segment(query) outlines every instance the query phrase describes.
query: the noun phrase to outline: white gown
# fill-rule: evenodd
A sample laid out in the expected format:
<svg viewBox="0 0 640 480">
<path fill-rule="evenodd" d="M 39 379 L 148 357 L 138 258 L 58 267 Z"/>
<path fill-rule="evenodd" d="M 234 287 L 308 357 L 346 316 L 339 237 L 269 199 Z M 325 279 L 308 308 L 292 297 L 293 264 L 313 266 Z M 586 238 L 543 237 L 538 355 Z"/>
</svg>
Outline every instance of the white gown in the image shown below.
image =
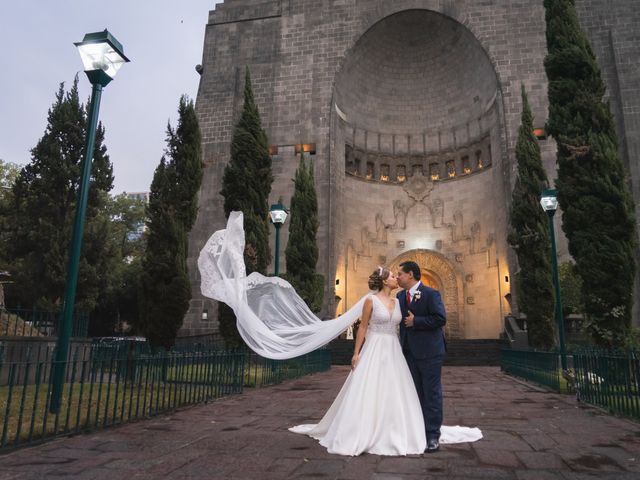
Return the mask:
<svg viewBox="0 0 640 480">
<path fill-rule="evenodd" d="M 392 313 L 377 296 L 371 295 L 373 308 L 359 362 L 356 367 L 349 375 L 338 395 L 318 425 L 302 425 L 291 428 L 292 432 L 306 434 L 318 440 L 331 454 L 358 455 L 364 452 L 381 455 L 402 455 L 423 453 L 426 447 L 425 427 L 418 397 L 398 339 L 397 328 L 401 319 L 400 303 L 395 299 Z"/>
</svg>

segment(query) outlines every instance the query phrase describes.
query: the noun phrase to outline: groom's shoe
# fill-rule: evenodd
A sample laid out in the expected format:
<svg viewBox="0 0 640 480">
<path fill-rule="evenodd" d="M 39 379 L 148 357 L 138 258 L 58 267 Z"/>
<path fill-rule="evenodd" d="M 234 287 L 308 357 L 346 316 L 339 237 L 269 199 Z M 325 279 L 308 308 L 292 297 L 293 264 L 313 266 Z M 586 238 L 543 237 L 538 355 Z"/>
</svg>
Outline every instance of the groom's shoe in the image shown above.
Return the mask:
<svg viewBox="0 0 640 480">
<path fill-rule="evenodd" d="M 439 449 L 439 439 L 435 437 L 427 439 L 427 447 L 425 451 L 427 453 L 433 453 L 438 451 Z"/>
</svg>

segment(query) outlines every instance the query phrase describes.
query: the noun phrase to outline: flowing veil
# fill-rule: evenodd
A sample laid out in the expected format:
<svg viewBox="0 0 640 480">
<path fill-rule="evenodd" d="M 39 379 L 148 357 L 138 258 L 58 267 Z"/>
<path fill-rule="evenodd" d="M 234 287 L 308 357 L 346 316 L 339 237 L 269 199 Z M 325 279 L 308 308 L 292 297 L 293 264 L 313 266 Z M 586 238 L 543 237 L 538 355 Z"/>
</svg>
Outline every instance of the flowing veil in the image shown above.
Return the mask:
<svg viewBox="0 0 640 480">
<path fill-rule="evenodd" d="M 201 279 L 201 291 L 204 296 L 226 303 L 236 314 L 238 332 L 249 347 L 263 357 L 274 359 L 286 359 L 299 356 L 319 348 L 338 336 L 360 317 L 366 296 L 338 318 L 324 321 L 314 315 L 288 282 L 278 277 L 266 277 L 256 272 L 246 276 L 244 261 L 245 243 L 242 212 L 231 212 L 226 229 L 215 231 L 200 252 L 198 263 Z"/>
</svg>

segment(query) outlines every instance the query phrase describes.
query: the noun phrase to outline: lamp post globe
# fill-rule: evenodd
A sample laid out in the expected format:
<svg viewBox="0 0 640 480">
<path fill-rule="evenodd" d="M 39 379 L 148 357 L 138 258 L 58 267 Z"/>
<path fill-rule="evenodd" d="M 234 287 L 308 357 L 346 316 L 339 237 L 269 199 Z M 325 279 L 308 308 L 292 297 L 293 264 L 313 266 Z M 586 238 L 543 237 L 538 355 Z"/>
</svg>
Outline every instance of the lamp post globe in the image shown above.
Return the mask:
<svg viewBox="0 0 640 480">
<path fill-rule="evenodd" d="M 279 276 L 279 264 L 280 230 L 282 226 L 285 222 L 288 215 L 286 209 L 283 204 L 279 202 L 276 204 L 272 204 L 269 213 L 271 222 L 273 223 L 276 230 L 275 251 L 275 257 L 274 261 L 275 265 L 274 272 L 275 276 Z"/>
<path fill-rule="evenodd" d="M 555 315 L 558 328 L 560 348 L 561 364 L 563 371 L 567 371 L 567 362 L 564 321 L 562 309 L 562 302 L 558 268 L 556 243 L 555 239 L 554 216 L 558 206 L 557 191 L 552 189 L 545 189 L 541 195 L 540 204 L 549 217 L 549 228 L 551 244 L 551 256 L 553 279 L 555 295 Z"/>
<path fill-rule="evenodd" d="M 58 413 L 60 406 L 69 351 L 69 346 L 72 329 L 72 320 L 75 300 L 84 223 L 91 175 L 91 166 L 95 144 L 96 130 L 102 89 L 113 79 L 123 64 L 130 61 L 124 54 L 122 45 L 105 29 L 104 31 L 86 34 L 81 42 L 74 43 L 78 49 L 87 76 L 92 85 L 92 92 L 87 119 L 87 130 L 77 202 L 68 267 L 62 316 L 59 322 L 52 385 L 51 397 L 49 408 L 52 413 Z"/>
</svg>

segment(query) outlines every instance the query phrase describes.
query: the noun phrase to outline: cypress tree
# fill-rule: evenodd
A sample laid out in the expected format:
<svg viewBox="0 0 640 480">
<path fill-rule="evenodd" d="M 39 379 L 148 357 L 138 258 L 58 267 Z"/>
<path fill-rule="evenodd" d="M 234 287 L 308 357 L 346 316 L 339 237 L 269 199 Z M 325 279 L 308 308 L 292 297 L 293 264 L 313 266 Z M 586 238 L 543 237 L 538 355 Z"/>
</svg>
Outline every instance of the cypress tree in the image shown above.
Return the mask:
<svg viewBox="0 0 640 480">
<path fill-rule="evenodd" d="M 183 319 L 184 314 L 188 308 L 190 297 L 190 286 L 185 260 L 186 240 L 182 226 L 176 219 L 175 207 L 171 202 L 172 193 L 173 169 L 163 157 L 155 172 L 151 187 L 149 204 L 147 211 L 147 247 L 142 263 L 142 273 L 140 285 L 141 299 L 140 315 L 138 329 L 145 334 L 153 346 L 161 346 L 167 349 L 172 346 Z"/>
<path fill-rule="evenodd" d="M 180 98 L 178 127 L 174 130 L 169 124 L 167 128 L 167 150 L 154 174 L 147 213 L 147 246 L 142 262 L 142 272 L 140 286 L 141 301 L 140 316 L 138 328 L 147 336 L 153 346 L 161 346 L 167 349 L 173 346 L 185 314 L 188 310 L 191 293 L 187 267 L 188 244 L 187 236 L 197 216 L 197 194 L 202 180 L 201 136 L 193 103 L 184 96 Z"/>
<path fill-rule="evenodd" d="M 546 130 L 557 141 L 558 199 L 563 212 L 563 229 L 569 242 L 569 251 L 576 263 L 575 268 L 583 283 L 583 298 L 588 331 L 598 344 L 611 346 L 621 346 L 630 325 L 635 267 L 636 230 L 633 201 L 623 165 L 618 155 L 618 143 L 613 119 L 608 103 L 604 102 L 605 87 L 600 70 L 586 35 L 580 28 L 574 0 L 545 0 L 548 53 L 544 61 L 548 78 L 549 116 Z"/>
<path fill-rule="evenodd" d="M 8 287 L 8 296 L 13 303 L 50 309 L 61 303 L 64 292 L 71 234 L 76 205 L 87 125 L 87 111 L 79 100 L 76 77 L 70 90 L 66 92 L 62 83 L 48 114 L 48 120 L 44 135 L 33 149 L 31 162 L 22 169 L 12 189 L 9 224 L 8 255 L 12 260 L 11 271 L 16 283 Z M 108 191 L 112 189 L 113 179 L 112 167 L 104 143 L 104 127 L 99 123 L 96 135 L 80 265 L 76 300 L 79 310 L 92 311 L 100 294 L 107 286 L 113 255 L 109 243 L 109 221 L 104 211 Z"/>
<path fill-rule="evenodd" d="M 167 153 L 173 164 L 175 179 L 175 187 L 172 202 L 175 206 L 177 218 L 182 224 L 186 232 L 190 231 L 197 217 L 197 196 L 201 185 L 203 174 L 203 169 L 201 147 L 201 134 L 193 102 L 184 94 L 180 99 L 178 111 L 179 115 L 177 129 L 173 130 L 170 124 L 167 128 Z"/>
<path fill-rule="evenodd" d="M 244 99 L 243 111 L 232 135 L 231 150 L 231 158 L 224 171 L 221 194 L 224 198 L 224 209 L 227 219 L 231 211 L 242 211 L 244 215 L 245 247 L 244 257 L 247 275 L 255 271 L 265 274 L 270 261 L 268 213 L 269 209 L 268 200 L 273 179 L 267 137 L 261 125 L 260 115 L 254 99 L 249 69 L 247 67 L 245 76 Z M 233 312 L 225 305 L 219 303 L 219 317 L 220 331 L 228 345 L 236 346 L 242 343 L 237 331 Z"/>
<path fill-rule="evenodd" d="M 547 177 L 541 161 L 540 147 L 533 132 L 533 117 L 525 90 L 523 85 L 522 90 L 522 103 L 523 107 L 515 152 L 518 165 L 518 174 L 513 192 L 510 216 L 510 231 L 507 239 L 516 252 L 520 269 L 515 281 L 518 304 L 521 311 L 526 314 L 529 341 L 531 346 L 545 350 L 550 349 L 554 344 L 554 292 L 552 282 L 552 274 L 549 254 L 550 242 L 548 231 L 548 218 L 539 205 L 540 194 L 548 185 Z"/>
<path fill-rule="evenodd" d="M 316 265 L 318 258 L 318 249 L 316 241 L 316 237 L 319 224 L 318 215 L 317 195 L 315 188 L 312 162 L 306 167 L 303 151 L 300 157 L 300 164 L 296 171 L 294 182 L 294 193 L 291 199 L 289 238 L 285 252 L 286 262 L 286 279 L 290 282 L 312 311 L 319 312 L 322 304 L 323 296 L 323 279 L 321 275 L 316 274 Z"/>
</svg>

